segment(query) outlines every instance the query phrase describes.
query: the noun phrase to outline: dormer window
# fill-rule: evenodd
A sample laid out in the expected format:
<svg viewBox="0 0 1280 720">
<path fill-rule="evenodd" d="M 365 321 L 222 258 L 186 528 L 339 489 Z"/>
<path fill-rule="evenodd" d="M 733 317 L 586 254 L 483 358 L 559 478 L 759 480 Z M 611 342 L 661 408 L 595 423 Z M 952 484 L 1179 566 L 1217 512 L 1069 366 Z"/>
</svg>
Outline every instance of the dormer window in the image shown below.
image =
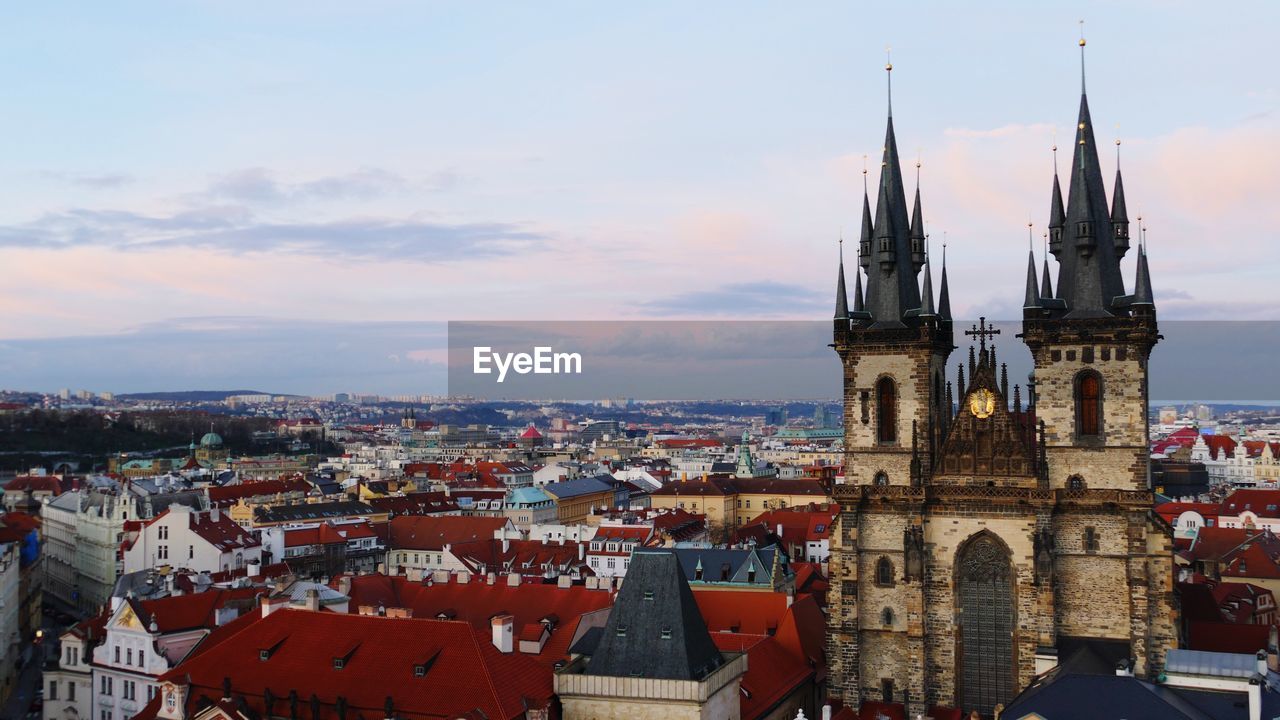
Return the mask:
<svg viewBox="0 0 1280 720">
<path fill-rule="evenodd" d="M 625 637 L 627 630 L 627 626 L 621 624 L 617 626 L 616 633 L 616 637 Z"/>
<path fill-rule="evenodd" d="M 422 664 L 414 664 L 414 677 L 419 678 L 424 677 L 426 673 L 426 666 Z"/>
<path fill-rule="evenodd" d="M 338 670 L 344 669 L 346 660 L 340 657 L 334 657 L 332 663 L 333 669 Z"/>
<path fill-rule="evenodd" d="M 669 627 L 663 627 L 660 632 L 661 639 L 672 639 L 672 629 Z"/>
</svg>

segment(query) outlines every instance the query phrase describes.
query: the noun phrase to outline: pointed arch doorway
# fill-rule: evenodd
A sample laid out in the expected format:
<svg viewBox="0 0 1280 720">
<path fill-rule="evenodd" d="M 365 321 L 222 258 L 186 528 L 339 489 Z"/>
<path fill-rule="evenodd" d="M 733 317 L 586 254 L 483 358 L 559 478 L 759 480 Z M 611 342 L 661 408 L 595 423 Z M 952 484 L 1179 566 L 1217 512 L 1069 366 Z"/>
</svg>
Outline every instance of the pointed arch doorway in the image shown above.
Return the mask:
<svg viewBox="0 0 1280 720">
<path fill-rule="evenodd" d="M 984 530 L 969 539 L 958 552 L 956 568 L 957 650 L 959 657 L 957 680 L 957 697 L 964 711 L 976 710 L 989 717 L 997 704 L 1006 703 L 1014 697 L 1016 690 L 1014 671 L 1016 664 L 1014 636 L 1016 625 L 1016 610 L 1014 600 L 1014 577 L 1009 550 L 999 538 Z"/>
</svg>

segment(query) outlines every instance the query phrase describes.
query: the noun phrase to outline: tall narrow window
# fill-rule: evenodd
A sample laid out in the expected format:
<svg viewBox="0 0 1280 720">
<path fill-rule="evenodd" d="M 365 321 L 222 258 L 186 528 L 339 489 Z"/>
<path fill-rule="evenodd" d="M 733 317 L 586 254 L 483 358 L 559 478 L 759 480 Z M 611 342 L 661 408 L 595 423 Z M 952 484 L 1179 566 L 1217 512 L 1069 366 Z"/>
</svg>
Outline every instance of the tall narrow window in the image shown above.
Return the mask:
<svg viewBox="0 0 1280 720">
<path fill-rule="evenodd" d="M 1099 435 L 1101 428 L 1101 381 L 1096 372 L 1084 372 L 1078 378 L 1076 385 L 1076 410 L 1078 433 L 1083 436 L 1090 436 Z"/>
<path fill-rule="evenodd" d="M 877 382 L 877 426 L 878 440 L 883 443 L 891 443 L 896 441 L 896 388 L 892 379 L 885 376 Z"/>
<path fill-rule="evenodd" d="M 877 563 L 876 570 L 876 584 L 883 586 L 890 586 L 894 584 L 893 569 L 891 561 L 885 557 L 880 557 Z"/>
</svg>

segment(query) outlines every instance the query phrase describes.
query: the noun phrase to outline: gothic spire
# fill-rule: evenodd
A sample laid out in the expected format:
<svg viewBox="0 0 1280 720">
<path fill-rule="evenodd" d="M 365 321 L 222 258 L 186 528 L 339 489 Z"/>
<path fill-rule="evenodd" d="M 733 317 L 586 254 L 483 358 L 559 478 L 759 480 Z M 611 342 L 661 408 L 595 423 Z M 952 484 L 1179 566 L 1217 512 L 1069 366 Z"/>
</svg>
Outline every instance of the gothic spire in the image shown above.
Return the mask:
<svg viewBox="0 0 1280 720">
<path fill-rule="evenodd" d="M 864 313 L 863 291 L 861 277 L 861 271 L 855 268 L 855 279 L 854 300 L 853 309 L 855 313 Z"/>
<path fill-rule="evenodd" d="M 1129 225 L 1122 178 L 1119 160 L 1119 152 L 1120 140 L 1116 139 L 1117 151 L 1117 165 L 1110 218 L 1113 228 L 1113 234 L 1115 245 L 1116 258 L 1123 258 L 1129 248 Z"/>
<path fill-rule="evenodd" d="M 1150 273 L 1148 265 L 1145 243 L 1139 245 L 1134 295 L 1132 305 L 1154 306 L 1154 299 L 1150 281 Z"/>
<path fill-rule="evenodd" d="M 1033 309 L 1040 307 L 1040 295 L 1036 273 L 1034 254 L 1033 250 L 1029 250 L 1024 303 L 1024 309 Z"/>
<path fill-rule="evenodd" d="M 874 258 L 864 258 L 864 262 L 868 262 L 866 298 L 866 308 L 877 327 L 900 327 L 906 311 L 921 307 L 917 271 L 912 262 L 910 239 L 910 229 L 904 185 L 892 117 L 891 113 L 888 118 L 872 237 Z M 886 64 L 886 70 L 891 72 L 892 66 Z"/>
<path fill-rule="evenodd" d="M 1064 227 L 1063 238 L 1059 245 L 1058 297 L 1066 302 L 1067 317 L 1076 318 L 1109 316 L 1113 300 L 1124 295 L 1112 229 L 1087 99 L 1082 95 Z"/>
<path fill-rule="evenodd" d="M 930 259 L 926 252 L 924 264 L 923 286 L 921 291 L 922 295 L 922 302 L 920 315 L 932 317 L 936 315 L 934 307 L 933 294 L 930 265 Z"/>
<path fill-rule="evenodd" d="M 864 199 L 859 246 L 859 265 L 865 270 L 870 268 L 873 236 L 874 232 L 867 187 L 867 171 L 865 166 L 863 171 L 864 185 Z"/>
<path fill-rule="evenodd" d="M 844 320 L 848 320 L 849 316 L 845 277 L 843 262 L 843 239 L 842 236 L 839 242 L 840 247 L 837 292 L 835 311 L 834 319 L 839 321 Z"/>
<path fill-rule="evenodd" d="M 943 253 L 938 308 L 938 314 L 944 320 L 951 320 L 951 311 L 949 299 L 949 293 L 946 264 L 946 241 L 944 232 Z"/>
<path fill-rule="evenodd" d="M 920 170 L 921 164 L 917 159 L 916 168 L 916 185 L 909 236 L 910 240 L 911 258 L 913 271 L 918 272 L 921 268 L 925 261 L 925 233 L 922 212 L 920 186 Z"/>
<path fill-rule="evenodd" d="M 1049 254 L 1046 235 L 1046 244 L 1043 262 L 1043 269 L 1041 283 L 1040 297 L 1044 299 L 1053 298 L 1053 294 L 1050 277 L 1050 273 L 1048 259 Z"/>
<path fill-rule="evenodd" d="M 1056 154 L 1057 149 L 1055 144 L 1054 149 L 1054 172 L 1049 225 L 1050 241 L 1050 250 L 1055 256 L 1059 256 L 1062 251 L 1062 236 L 1065 223 L 1065 212 L 1057 169 Z"/>
</svg>

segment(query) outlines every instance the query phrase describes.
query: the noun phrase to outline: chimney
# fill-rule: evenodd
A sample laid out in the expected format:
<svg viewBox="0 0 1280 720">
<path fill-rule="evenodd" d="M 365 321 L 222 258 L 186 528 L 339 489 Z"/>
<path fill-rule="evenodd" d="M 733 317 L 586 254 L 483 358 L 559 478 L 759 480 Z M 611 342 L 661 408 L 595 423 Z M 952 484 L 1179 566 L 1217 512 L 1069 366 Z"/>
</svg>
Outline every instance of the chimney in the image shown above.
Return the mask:
<svg viewBox="0 0 1280 720">
<path fill-rule="evenodd" d="M 491 620 L 492 630 L 492 641 L 495 647 L 502 653 L 511 653 L 513 650 L 513 629 L 514 619 L 512 615 L 507 614 L 496 616 Z"/>
<path fill-rule="evenodd" d="M 783 527 L 782 523 L 776 523 L 776 534 L 779 539 L 783 538 Z"/>
<path fill-rule="evenodd" d="M 1118 661 L 1115 673 L 1117 677 L 1133 677 L 1130 668 L 1129 660 L 1126 659 Z"/>
<path fill-rule="evenodd" d="M 496 573 L 492 572 L 488 572 L 486 578 L 488 585 L 492 585 L 496 584 L 496 580 L 497 578 Z"/>
<path fill-rule="evenodd" d="M 1254 676 L 1249 680 L 1248 693 L 1248 714 L 1249 720 L 1261 720 L 1262 710 L 1262 691 L 1261 678 Z"/>
<path fill-rule="evenodd" d="M 350 575 L 345 574 L 339 578 L 338 585 L 338 591 L 342 594 L 349 597 L 350 593 L 352 580 Z"/>
<path fill-rule="evenodd" d="M 821 713 L 821 720 L 832 720 L 832 707 L 829 703 L 823 705 Z"/>
<path fill-rule="evenodd" d="M 568 588 L 572 586 L 572 578 L 567 575 L 560 575 L 557 580 L 557 587 L 562 588 Z"/>
<path fill-rule="evenodd" d="M 1256 654 L 1256 672 L 1265 678 L 1269 669 L 1268 664 L 1267 653 L 1263 651 L 1258 651 Z"/>
<path fill-rule="evenodd" d="M 511 587 L 515 587 L 519 586 L 521 582 L 521 578 L 520 574 L 516 572 L 513 572 L 507 575 L 507 585 Z"/>
<path fill-rule="evenodd" d="M 304 608 L 309 611 L 318 612 L 320 609 L 320 594 L 318 589 L 314 588 L 310 588 L 305 592 Z"/>
<path fill-rule="evenodd" d="M 211 507 L 209 513 L 209 517 L 212 522 L 218 522 L 220 519 L 220 508 L 215 505 Z"/>
<path fill-rule="evenodd" d="M 246 565 L 246 577 L 258 577 L 261 573 L 261 564 L 258 562 L 251 562 Z"/>
<path fill-rule="evenodd" d="M 577 547 L 578 553 L 578 561 L 581 562 L 584 560 L 585 552 L 585 542 L 580 540 Z"/>
</svg>

